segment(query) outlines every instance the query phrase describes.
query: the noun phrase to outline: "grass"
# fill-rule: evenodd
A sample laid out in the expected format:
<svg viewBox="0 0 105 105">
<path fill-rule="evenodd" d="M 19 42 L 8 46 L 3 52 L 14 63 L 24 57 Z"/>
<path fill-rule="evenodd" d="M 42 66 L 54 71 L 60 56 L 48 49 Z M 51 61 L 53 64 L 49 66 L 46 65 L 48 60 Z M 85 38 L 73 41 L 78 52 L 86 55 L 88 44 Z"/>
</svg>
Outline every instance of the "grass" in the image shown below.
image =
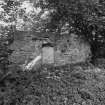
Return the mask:
<svg viewBox="0 0 105 105">
<path fill-rule="evenodd" d="M 96 70 L 95 67 L 91 67 L 91 66 L 85 63 L 81 63 L 81 64 L 58 66 L 59 67 L 54 67 L 50 65 L 44 65 L 36 71 L 34 69 L 31 71 L 23 72 L 17 65 L 13 65 L 10 67 L 9 68 L 9 72 L 10 72 L 5 78 L 0 81 L 0 105 L 104 105 L 105 103 L 104 98 L 105 100 L 105 74 L 104 69 L 100 69 L 102 70 L 99 72 L 94 71 Z"/>
</svg>

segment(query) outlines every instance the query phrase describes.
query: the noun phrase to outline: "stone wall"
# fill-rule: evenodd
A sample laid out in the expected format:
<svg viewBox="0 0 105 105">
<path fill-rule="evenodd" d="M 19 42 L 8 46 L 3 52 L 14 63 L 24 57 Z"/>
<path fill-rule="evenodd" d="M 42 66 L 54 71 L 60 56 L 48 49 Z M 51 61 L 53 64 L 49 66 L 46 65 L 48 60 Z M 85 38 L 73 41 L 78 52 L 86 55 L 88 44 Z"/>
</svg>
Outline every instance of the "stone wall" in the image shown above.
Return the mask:
<svg viewBox="0 0 105 105">
<path fill-rule="evenodd" d="M 58 64 L 62 64 L 60 65 L 65 64 L 72 63 L 85 62 L 91 53 L 90 48 L 90 46 L 82 40 L 75 35 L 73 34 L 69 35 L 65 36 L 67 35 L 65 35 L 61 37 L 61 39 L 56 42 L 55 51 L 55 63 Z"/>
<path fill-rule="evenodd" d="M 16 64 L 21 65 L 27 62 L 28 63 L 29 62 L 38 55 L 41 51 L 41 43 L 43 42 L 38 41 L 34 42 L 36 41 L 32 41 L 32 39 L 33 35 L 29 32 L 19 32 L 21 31 L 17 32 L 16 31 L 14 41 L 12 45 L 8 47 L 10 47 L 13 51 L 14 49 L 14 51 L 10 57 L 9 58 L 10 61 Z"/>
<path fill-rule="evenodd" d="M 16 38 L 14 42 L 11 46 L 11 49 L 15 50 L 12 55 L 11 55 L 9 59 L 13 62 L 19 64 L 24 64 L 27 60 L 27 64 L 29 62 L 41 53 L 42 53 L 42 57 L 43 56 L 41 61 L 43 62 L 38 62 L 43 64 L 46 63 L 50 63 L 54 61 L 54 64 L 59 65 L 74 63 L 82 62 L 86 61 L 86 60 L 89 56 L 91 52 L 90 51 L 90 46 L 75 35 L 74 34 L 68 35 L 63 35 L 58 39 L 60 40 L 57 40 L 54 47 L 49 49 L 48 47 L 47 49 L 47 47 L 43 49 L 41 48 L 42 42 L 39 40 L 34 41 L 30 40 L 33 38 L 29 37 L 26 37 L 30 35 L 25 33 L 25 35 L 23 34 L 24 35 L 23 39 L 19 40 L 16 39 L 19 39 L 21 37 L 21 35 L 19 35 L 19 38 Z M 46 62 L 43 61 L 45 60 Z"/>
<path fill-rule="evenodd" d="M 85 42 L 76 36 L 77 35 L 72 34 L 71 35 L 67 35 L 61 36 L 61 38 L 55 42 L 55 46 L 53 47 L 47 47 L 42 49 L 42 55 L 44 55 L 43 58 L 45 58 L 41 61 L 44 61 L 41 63 L 46 63 L 51 64 L 51 61 L 53 64 L 53 58 L 54 60 L 54 64 L 57 65 L 61 65 L 74 63 L 85 62 L 89 57 L 90 54 L 91 56 L 90 46 Z M 49 56 L 50 54 L 50 58 Z"/>
</svg>

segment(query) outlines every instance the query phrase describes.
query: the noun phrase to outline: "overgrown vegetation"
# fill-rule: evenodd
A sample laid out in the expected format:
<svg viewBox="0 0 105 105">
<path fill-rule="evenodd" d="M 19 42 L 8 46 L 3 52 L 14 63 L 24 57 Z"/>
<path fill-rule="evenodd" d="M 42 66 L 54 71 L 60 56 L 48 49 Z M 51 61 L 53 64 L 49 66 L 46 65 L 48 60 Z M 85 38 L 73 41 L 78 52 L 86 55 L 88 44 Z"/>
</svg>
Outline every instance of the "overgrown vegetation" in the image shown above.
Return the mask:
<svg viewBox="0 0 105 105">
<path fill-rule="evenodd" d="M 56 32 L 56 35 L 60 35 L 62 31 L 62 27 L 67 23 L 68 25 L 64 31 L 68 29 L 69 33 L 75 33 L 81 37 L 85 40 L 91 45 L 92 57 L 92 61 L 94 62 L 96 58 L 104 58 L 96 61 L 96 66 L 99 65 L 100 69 L 96 67 L 89 63 L 84 62 L 76 64 L 60 66 L 55 67 L 50 65 L 44 65 L 36 70 L 28 71 L 23 72 L 19 66 L 20 65 L 8 62 L 8 58 L 13 51 L 8 47 L 14 42 L 14 34 L 15 30 L 21 29 L 21 24 L 18 24 L 17 13 L 24 17 L 25 22 L 29 21 L 26 16 L 30 16 L 33 21 L 36 18 L 38 21 L 38 17 L 33 19 L 32 17 L 37 16 L 31 14 L 31 16 L 25 14 L 25 10 L 19 8 L 20 6 L 17 1 L 15 5 L 14 0 L 5 0 L 3 7 L 5 11 L 3 13 L 6 15 L 1 15 L 0 19 L 7 23 L 7 27 L 1 27 L 0 36 L 0 105 L 105 105 L 105 70 L 104 66 L 105 60 L 104 61 L 105 53 L 104 55 L 105 49 L 105 38 L 104 33 L 105 29 L 104 24 L 104 13 L 105 5 L 104 1 L 100 0 L 94 1 L 96 0 L 45 0 L 48 2 L 46 3 L 42 0 L 38 5 L 42 7 L 43 10 L 47 9 L 48 10 L 54 9 L 54 12 L 50 13 L 50 18 L 47 25 L 44 21 L 40 21 L 37 25 L 32 21 L 33 25 L 32 28 L 33 34 L 39 27 L 41 28 L 46 32 L 45 30 L 52 32 Z M 13 12 L 18 9 L 20 11 Z M 43 25 L 44 24 L 44 27 L 40 27 Z M 29 0 L 32 2 L 34 0 Z M 15 22 L 16 24 L 11 23 Z M 9 19 L 6 17 L 10 17 Z M 19 26 L 19 28 L 16 27 Z"/>
<path fill-rule="evenodd" d="M 0 34 L 1 34 L 0 37 L 0 71 L 1 75 L 5 75 L 8 71 L 8 64 L 9 66 L 11 62 L 9 62 L 8 58 L 12 53 L 13 52 L 10 48 L 9 50 L 9 45 L 11 45 L 13 43 L 14 39 L 14 35 L 12 27 L 8 28 L 9 27 L 4 27 L 6 28 L 3 28 L 1 33 Z"/>
<path fill-rule="evenodd" d="M 90 68 L 90 65 L 85 63 L 81 63 L 81 64 L 72 65 L 68 65 L 55 67 L 48 65 L 43 65 L 43 67 L 39 68 L 38 71 L 34 71 L 34 68 L 32 71 L 28 72 L 24 72 L 17 66 L 15 66 L 15 71 L 13 66 L 8 70 L 13 71 L 5 78 L 4 78 L 0 84 L 0 101 L 2 105 L 12 105 L 10 104 L 17 105 L 42 105 L 47 105 L 45 104 L 52 105 L 77 105 L 103 105 L 105 104 L 104 97 L 105 99 L 105 95 L 104 88 L 105 90 L 104 73 L 105 75 L 104 70 L 98 71 L 97 68 L 92 67 L 92 65 Z"/>
<path fill-rule="evenodd" d="M 104 53 L 105 51 L 104 47 L 105 45 L 105 25 L 104 21 L 105 19 L 105 15 L 104 11 L 105 9 L 105 5 L 104 1 L 96 0 L 98 1 L 90 0 L 71 0 L 55 0 L 57 1 L 51 0 L 44 0 L 46 1 L 40 0 L 40 4 L 42 8 L 42 9 L 46 9 L 51 10 L 49 9 L 54 9 L 54 12 L 50 15 L 51 17 L 51 21 L 48 23 L 46 28 L 50 30 L 48 31 L 58 31 L 59 34 L 63 33 L 62 32 L 62 27 L 66 24 L 64 23 L 68 23 L 68 28 L 69 34 L 72 33 L 76 33 L 90 44 L 92 53 L 92 61 L 94 62 L 95 59 L 99 57 L 105 57 Z"/>
</svg>

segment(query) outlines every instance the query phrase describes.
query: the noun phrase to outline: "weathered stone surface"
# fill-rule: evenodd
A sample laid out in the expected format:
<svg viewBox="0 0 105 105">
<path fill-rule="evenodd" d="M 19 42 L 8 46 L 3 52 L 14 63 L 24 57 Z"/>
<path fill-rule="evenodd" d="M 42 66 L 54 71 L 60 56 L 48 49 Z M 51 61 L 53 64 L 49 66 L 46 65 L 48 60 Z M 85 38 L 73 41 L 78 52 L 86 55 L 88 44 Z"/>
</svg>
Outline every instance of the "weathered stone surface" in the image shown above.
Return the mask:
<svg viewBox="0 0 105 105">
<path fill-rule="evenodd" d="M 42 49 L 42 63 L 45 64 L 54 64 L 54 48 L 52 47 L 45 47 L 43 48 Z"/>
<path fill-rule="evenodd" d="M 82 62 L 86 61 L 86 60 L 89 56 L 90 52 L 91 54 L 90 50 L 90 46 L 86 43 L 82 42 L 82 41 L 81 39 L 77 39 L 79 38 L 75 36 L 77 35 L 72 34 L 71 36 L 63 36 L 63 38 L 58 41 L 56 45 L 56 49 L 54 55 L 55 53 L 55 63 L 58 64 L 62 64 L 75 63 Z"/>
<path fill-rule="evenodd" d="M 16 38 L 14 42 L 11 46 L 11 48 L 15 50 L 11 56 L 10 59 L 11 61 L 16 63 L 21 64 L 28 63 L 41 53 L 42 55 L 42 59 L 40 63 L 45 64 L 49 64 L 62 65 L 66 64 L 82 62 L 86 61 L 86 59 L 90 56 L 88 55 L 92 52 L 90 52 L 90 46 L 86 43 L 79 39 L 76 35 L 72 34 L 71 37 L 69 34 L 68 36 L 66 35 L 63 36 L 56 42 L 54 47 L 46 47 L 42 48 L 41 45 L 42 47 L 42 42 L 40 40 L 32 41 L 30 37 L 26 37 L 30 35 L 26 34 L 28 35 L 21 34 L 23 35 L 24 35 L 24 36 L 22 40 L 16 40 Z M 20 34 L 19 37 L 21 36 Z M 17 39 L 19 39 L 18 37 Z"/>
<path fill-rule="evenodd" d="M 41 43 L 42 42 L 38 41 L 35 42 L 30 39 L 32 39 L 32 35 L 28 32 L 17 32 L 16 34 L 15 32 L 15 36 L 14 40 L 15 38 L 14 43 L 9 47 L 14 50 L 14 51 L 10 57 L 9 56 L 9 60 L 17 64 L 21 64 L 19 65 L 26 63 L 28 63 L 29 62 L 41 53 L 41 46 L 40 48 Z"/>
</svg>

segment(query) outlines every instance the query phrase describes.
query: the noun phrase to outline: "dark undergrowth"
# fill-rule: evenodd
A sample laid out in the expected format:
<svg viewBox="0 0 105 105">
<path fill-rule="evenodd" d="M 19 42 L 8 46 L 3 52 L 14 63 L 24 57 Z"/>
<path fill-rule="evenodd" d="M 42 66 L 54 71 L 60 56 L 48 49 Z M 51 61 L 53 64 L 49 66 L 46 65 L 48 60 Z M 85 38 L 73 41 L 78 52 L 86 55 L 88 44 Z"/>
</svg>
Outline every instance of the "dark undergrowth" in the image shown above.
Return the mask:
<svg viewBox="0 0 105 105">
<path fill-rule="evenodd" d="M 81 64 L 69 65 L 55 67 L 48 65 L 44 65 L 36 71 L 34 69 L 31 71 L 27 71 L 23 72 L 17 65 L 10 66 L 8 72 L 5 76 L 0 75 L 0 105 L 105 105 L 105 74 L 104 69 L 100 69 L 102 70 L 100 72 L 96 72 L 94 67 L 84 63 L 79 63 Z"/>
</svg>

